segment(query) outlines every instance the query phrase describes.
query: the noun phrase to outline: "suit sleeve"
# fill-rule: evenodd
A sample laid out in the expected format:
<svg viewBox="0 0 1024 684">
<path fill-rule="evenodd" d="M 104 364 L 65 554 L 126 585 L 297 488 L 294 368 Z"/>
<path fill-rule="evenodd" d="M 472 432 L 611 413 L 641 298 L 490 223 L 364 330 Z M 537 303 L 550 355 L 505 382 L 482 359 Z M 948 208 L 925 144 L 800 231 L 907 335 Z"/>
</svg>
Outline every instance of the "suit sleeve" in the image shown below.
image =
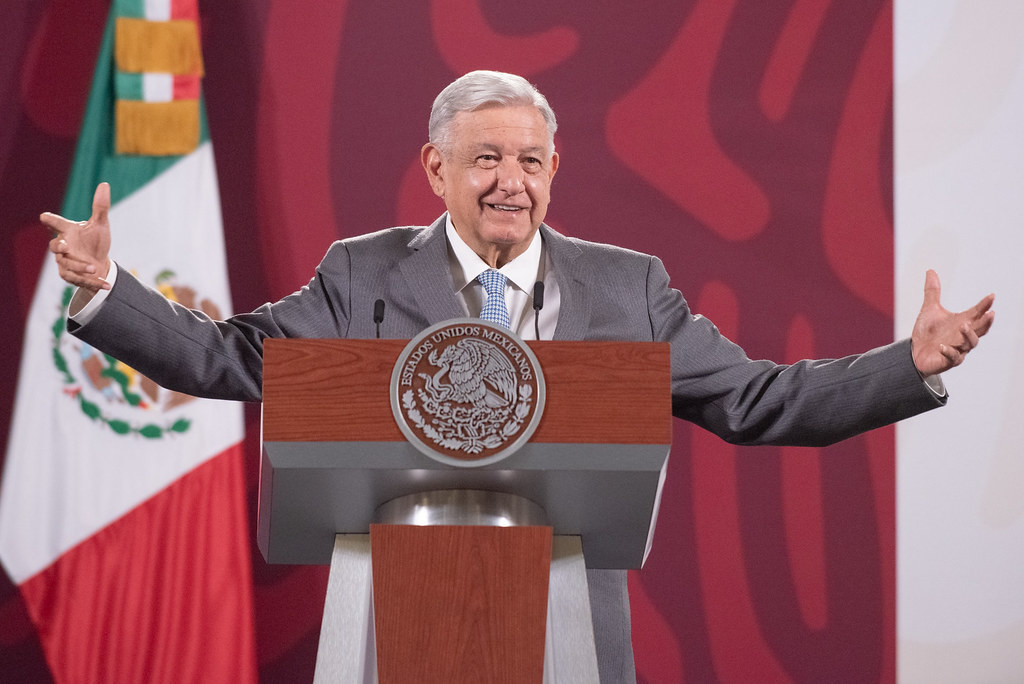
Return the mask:
<svg viewBox="0 0 1024 684">
<path fill-rule="evenodd" d="M 277 302 L 263 305 L 251 313 L 241 314 L 219 321 L 170 301 L 158 292 L 145 286 L 126 271 L 121 272 L 107 299 L 89 323 L 80 326 L 69 320 L 69 331 L 81 340 L 127 364 L 164 387 L 196 396 L 220 399 L 259 401 L 262 395 L 263 340 L 269 337 L 321 338 L 346 336 L 349 324 L 351 271 L 348 251 L 343 243 L 337 242 L 331 247 L 308 285 Z"/>
<path fill-rule="evenodd" d="M 909 340 L 900 341 L 860 354 L 839 359 L 807 360 L 790 365 L 750 359 L 740 347 L 724 337 L 708 319 L 692 313 L 681 293 L 671 288 L 665 268 L 657 258 L 651 257 L 647 283 L 648 308 L 654 340 L 671 342 L 673 415 L 690 421 L 735 444 L 766 444 L 820 447 L 943 405 L 946 398 L 937 396 L 921 378 L 913 364 Z"/>
</svg>

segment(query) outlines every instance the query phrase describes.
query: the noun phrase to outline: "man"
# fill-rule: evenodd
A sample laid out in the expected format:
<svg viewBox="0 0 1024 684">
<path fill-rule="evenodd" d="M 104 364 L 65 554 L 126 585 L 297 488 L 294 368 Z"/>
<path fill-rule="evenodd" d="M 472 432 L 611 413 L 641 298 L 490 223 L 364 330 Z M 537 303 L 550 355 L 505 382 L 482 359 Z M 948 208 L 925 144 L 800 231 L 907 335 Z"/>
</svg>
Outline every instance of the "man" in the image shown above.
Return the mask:
<svg viewBox="0 0 1024 684">
<path fill-rule="evenodd" d="M 838 361 L 805 361 L 789 366 L 751 360 L 702 316 L 693 315 L 656 257 L 565 237 L 543 224 L 560 158 L 554 149 L 555 117 L 544 97 L 520 77 L 493 72 L 473 72 L 453 82 L 436 98 L 421 159 L 433 191 L 444 200 L 448 212 L 429 227 L 393 228 L 333 244 L 307 287 L 279 301 L 221 322 L 186 312 L 110 262 L 109 189 L 104 183 L 96 191 L 91 220 L 78 224 L 48 213 L 40 218 L 56 235 L 51 242 L 62 278 L 80 288 L 71 303 L 69 331 L 169 388 L 201 396 L 256 401 L 261 399 L 262 343 L 266 337 L 373 337 L 371 306 L 378 298 L 387 302 L 386 336 L 408 339 L 438 321 L 478 314 L 501 294 L 488 295 L 476 277 L 496 269 L 502 280 L 510 327 L 526 339 L 533 338 L 531 292 L 534 282 L 544 282 L 547 295 L 535 328 L 545 339 L 670 341 L 674 413 L 736 443 L 821 445 L 908 417 L 946 403 L 939 373 L 959 364 L 993 323 L 992 294 L 960 314 L 947 311 L 940 304 L 938 276 L 927 274 L 924 302 L 910 339 Z M 602 682 L 634 681 L 625 572 L 591 571 L 588 575 Z"/>
</svg>

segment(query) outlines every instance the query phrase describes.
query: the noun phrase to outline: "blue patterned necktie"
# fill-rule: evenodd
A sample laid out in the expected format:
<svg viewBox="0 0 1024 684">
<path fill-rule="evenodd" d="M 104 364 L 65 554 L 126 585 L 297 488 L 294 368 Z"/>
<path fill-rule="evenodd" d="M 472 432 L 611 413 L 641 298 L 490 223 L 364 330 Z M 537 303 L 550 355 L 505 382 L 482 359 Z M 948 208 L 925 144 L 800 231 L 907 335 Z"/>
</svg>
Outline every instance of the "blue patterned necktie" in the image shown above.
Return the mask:
<svg viewBox="0 0 1024 684">
<path fill-rule="evenodd" d="M 507 277 L 495 269 L 488 269 L 480 274 L 477 279 L 483 286 L 486 292 L 486 299 L 480 314 L 480 319 L 500 325 L 506 328 L 510 328 L 510 318 L 505 298 L 505 288 Z"/>
</svg>

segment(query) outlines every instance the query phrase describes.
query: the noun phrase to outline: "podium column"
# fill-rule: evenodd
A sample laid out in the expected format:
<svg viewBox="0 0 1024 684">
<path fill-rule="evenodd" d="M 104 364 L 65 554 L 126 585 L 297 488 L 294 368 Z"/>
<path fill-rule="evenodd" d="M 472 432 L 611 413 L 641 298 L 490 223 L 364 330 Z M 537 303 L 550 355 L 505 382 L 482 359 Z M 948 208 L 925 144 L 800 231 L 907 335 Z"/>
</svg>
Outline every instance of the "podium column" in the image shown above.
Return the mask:
<svg viewBox="0 0 1024 684">
<path fill-rule="evenodd" d="M 377 518 L 400 522 L 372 524 L 370 536 L 337 535 L 318 654 L 316 681 L 393 682 L 534 682 L 583 681 L 596 676 L 597 668 L 582 551 L 578 536 L 553 539 L 550 526 L 540 525 L 544 513 L 533 503 L 513 495 L 477 491 L 454 490 L 413 495 L 381 506 Z"/>
</svg>

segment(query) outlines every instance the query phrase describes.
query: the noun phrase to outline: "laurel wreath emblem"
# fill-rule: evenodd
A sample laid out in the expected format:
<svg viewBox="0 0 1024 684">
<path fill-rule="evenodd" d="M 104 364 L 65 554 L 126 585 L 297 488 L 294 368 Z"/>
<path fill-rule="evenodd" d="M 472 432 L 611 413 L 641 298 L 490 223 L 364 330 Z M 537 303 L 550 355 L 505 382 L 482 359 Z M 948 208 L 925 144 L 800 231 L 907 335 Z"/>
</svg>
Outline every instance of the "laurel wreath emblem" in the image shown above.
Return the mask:
<svg viewBox="0 0 1024 684">
<path fill-rule="evenodd" d="M 394 365 L 391 378 L 390 403 L 395 422 L 411 445 L 426 456 L 449 466 L 462 467 L 489 466 L 507 458 L 526 444 L 537 430 L 547 400 L 542 370 L 532 351 L 515 333 L 504 327 L 476 318 L 445 320 L 424 330 L 407 344 Z"/>
<path fill-rule="evenodd" d="M 501 447 L 518 433 L 530 411 L 533 388 L 525 384 L 518 387 L 518 399 L 514 406 L 493 408 L 484 406 L 467 406 L 454 402 L 437 400 L 420 388 L 416 393 L 423 404 L 423 411 L 433 417 L 429 423 L 424 418 L 412 390 L 406 390 L 402 396 L 402 404 L 408 418 L 428 438 L 436 444 L 444 448 L 469 454 L 477 454 L 486 449 L 493 449 Z"/>
<path fill-rule="evenodd" d="M 67 331 L 65 313 L 74 293 L 74 288 L 69 286 L 64 289 L 58 317 L 51 327 L 53 361 L 57 370 L 63 377 L 64 393 L 76 400 L 83 414 L 92 420 L 104 424 L 114 433 L 120 435 L 134 434 L 147 439 L 158 439 L 188 432 L 192 422 L 186 418 L 180 418 L 168 424 L 161 425 L 154 422 L 135 424 L 121 418 L 107 416 L 100 405 L 90 400 L 83 391 L 83 383 L 72 373 L 68 362 L 61 349 L 62 338 Z M 132 407 L 147 408 L 145 397 L 132 389 L 132 381 L 128 374 L 121 370 L 116 359 L 108 355 L 97 353 L 97 362 L 100 367 L 98 375 L 110 381 L 110 386 L 117 389 L 117 398 Z"/>
</svg>

